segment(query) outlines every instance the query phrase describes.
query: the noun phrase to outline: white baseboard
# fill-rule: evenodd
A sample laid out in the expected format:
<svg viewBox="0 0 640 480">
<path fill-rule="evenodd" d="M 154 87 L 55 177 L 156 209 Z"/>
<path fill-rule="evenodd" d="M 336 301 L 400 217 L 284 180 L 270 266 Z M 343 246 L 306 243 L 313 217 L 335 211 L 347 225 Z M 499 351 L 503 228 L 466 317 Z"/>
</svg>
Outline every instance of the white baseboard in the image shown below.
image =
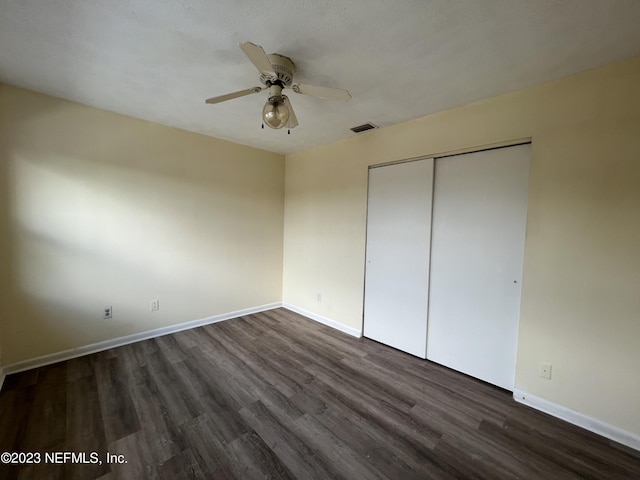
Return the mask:
<svg viewBox="0 0 640 480">
<path fill-rule="evenodd" d="M 281 301 L 269 304 L 245 309 L 191 321 L 138 333 L 59 352 L 38 357 L 3 366 L 4 371 L 1 378 L 4 379 L 4 375 L 15 373 L 91 354 L 121 346 L 205 325 L 219 322 L 242 316 L 282 307 Z"/>
<path fill-rule="evenodd" d="M 282 307 L 304 316 L 309 318 L 313 320 L 341 331 L 355 337 L 360 338 L 362 334 L 361 330 L 358 330 L 338 322 L 314 313 L 293 305 L 287 303 L 283 303 Z"/>
<path fill-rule="evenodd" d="M 516 401 L 563 420 L 627 446 L 640 451 L 640 436 L 575 411 L 563 406 L 519 390 L 513 390 L 513 397 Z"/>
</svg>

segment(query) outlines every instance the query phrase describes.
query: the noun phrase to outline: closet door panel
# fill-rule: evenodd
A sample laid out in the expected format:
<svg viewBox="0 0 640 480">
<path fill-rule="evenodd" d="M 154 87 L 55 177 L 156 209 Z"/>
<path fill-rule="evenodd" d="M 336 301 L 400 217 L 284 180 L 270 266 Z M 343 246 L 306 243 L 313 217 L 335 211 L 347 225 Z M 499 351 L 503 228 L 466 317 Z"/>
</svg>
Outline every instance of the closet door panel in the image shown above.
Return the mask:
<svg viewBox="0 0 640 480">
<path fill-rule="evenodd" d="M 431 253 L 428 341 L 427 358 L 506 389 L 513 390 L 514 382 L 526 221 L 530 144 L 437 159 L 435 169 Z"/>
<path fill-rule="evenodd" d="M 369 175 L 364 315 L 364 336 L 422 358 L 426 357 L 427 304 L 429 276 L 429 249 L 431 229 L 431 210 L 433 179 L 433 158 L 372 168 Z"/>
</svg>

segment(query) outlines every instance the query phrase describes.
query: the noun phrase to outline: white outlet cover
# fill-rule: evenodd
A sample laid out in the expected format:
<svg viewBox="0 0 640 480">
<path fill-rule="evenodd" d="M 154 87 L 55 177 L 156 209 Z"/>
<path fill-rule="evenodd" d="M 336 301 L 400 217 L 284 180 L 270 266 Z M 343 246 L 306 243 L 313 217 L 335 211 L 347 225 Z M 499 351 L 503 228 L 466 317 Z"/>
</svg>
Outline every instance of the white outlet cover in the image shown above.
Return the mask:
<svg viewBox="0 0 640 480">
<path fill-rule="evenodd" d="M 552 365 L 548 363 L 541 362 L 539 368 L 539 376 L 546 379 L 550 380 L 551 379 L 552 369 Z"/>
</svg>

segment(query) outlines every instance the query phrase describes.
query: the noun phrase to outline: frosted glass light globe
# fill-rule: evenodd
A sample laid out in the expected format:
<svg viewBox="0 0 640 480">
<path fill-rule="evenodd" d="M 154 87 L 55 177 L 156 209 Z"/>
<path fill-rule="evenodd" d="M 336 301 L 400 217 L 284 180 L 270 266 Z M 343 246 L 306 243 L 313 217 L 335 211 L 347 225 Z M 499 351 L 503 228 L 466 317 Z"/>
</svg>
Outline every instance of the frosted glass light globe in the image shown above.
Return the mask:
<svg viewBox="0 0 640 480">
<path fill-rule="evenodd" d="M 283 128 L 289 122 L 289 110 L 283 101 L 281 97 L 271 97 L 264 106 L 262 115 L 264 121 L 270 128 L 277 129 Z"/>
</svg>

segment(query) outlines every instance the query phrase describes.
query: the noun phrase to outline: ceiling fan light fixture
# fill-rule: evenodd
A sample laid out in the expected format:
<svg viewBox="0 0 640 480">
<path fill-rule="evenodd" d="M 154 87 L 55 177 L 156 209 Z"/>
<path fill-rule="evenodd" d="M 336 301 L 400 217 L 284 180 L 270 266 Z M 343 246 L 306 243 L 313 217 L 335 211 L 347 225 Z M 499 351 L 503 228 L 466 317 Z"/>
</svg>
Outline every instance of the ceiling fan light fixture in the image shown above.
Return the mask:
<svg viewBox="0 0 640 480">
<path fill-rule="evenodd" d="M 288 124 L 289 118 L 289 109 L 285 103 L 282 96 L 274 96 L 269 98 L 263 108 L 262 115 L 265 124 L 271 128 L 276 129 L 282 128 Z"/>
<path fill-rule="evenodd" d="M 290 129 L 296 128 L 299 124 L 292 105 L 287 96 L 282 94 L 283 89 L 289 88 L 298 94 L 347 102 L 352 97 L 347 90 L 325 87 L 314 85 L 293 83 L 294 78 L 295 66 L 291 59 L 282 55 L 275 53 L 267 55 L 261 46 L 248 42 L 243 42 L 239 46 L 247 57 L 260 73 L 260 82 L 264 87 L 258 86 L 206 99 L 204 103 L 215 104 L 238 98 L 269 89 L 269 97 L 263 108 L 262 115 L 263 123 L 273 129 L 280 129 L 286 126 Z"/>
</svg>

